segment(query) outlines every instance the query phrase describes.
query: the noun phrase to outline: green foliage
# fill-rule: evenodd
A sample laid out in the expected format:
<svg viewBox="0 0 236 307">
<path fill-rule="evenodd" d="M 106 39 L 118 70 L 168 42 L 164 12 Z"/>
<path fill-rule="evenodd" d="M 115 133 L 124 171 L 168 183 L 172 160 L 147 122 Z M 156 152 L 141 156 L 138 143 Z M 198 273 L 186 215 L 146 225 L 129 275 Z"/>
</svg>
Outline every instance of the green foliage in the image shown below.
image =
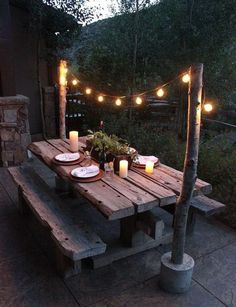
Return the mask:
<svg viewBox="0 0 236 307">
<path fill-rule="evenodd" d="M 236 227 L 236 144 L 231 141 L 230 134 L 226 133 L 219 136 L 215 133 L 203 130 L 201 134 L 198 169 L 198 177 L 212 184 L 213 190 L 211 197 L 220 201 L 227 205 L 226 210 L 218 217 L 232 227 Z M 123 117 L 116 120 L 114 117 L 105 120 L 107 133 L 115 133 L 127 138 L 130 144 L 137 149 L 140 154 L 153 155 L 159 157 L 161 162 L 181 171 L 183 170 L 185 150 L 185 143 L 179 140 L 175 132 L 156 128 L 156 123 L 151 121 L 144 123 L 138 123 L 132 122 L 129 135 L 127 132 L 127 118 Z M 112 123 L 116 123 L 114 126 Z"/>
<path fill-rule="evenodd" d="M 89 138 L 93 149 L 100 152 L 103 151 L 110 153 L 114 155 L 119 155 L 128 154 L 129 152 L 129 147 L 127 141 L 121 138 L 120 138 L 113 134 L 109 135 L 102 131 L 98 131 L 94 132 L 90 130 L 89 131 Z"/>
<path fill-rule="evenodd" d="M 85 24 L 93 18 L 93 11 L 85 6 L 87 0 L 78 1 L 76 0 L 43 0 L 45 1 L 37 0 L 22 0 L 28 8 L 30 13 L 30 29 L 37 32 L 39 41 L 42 37 L 46 40 L 47 50 L 46 54 L 42 54 L 39 56 L 55 60 L 63 58 L 72 60 L 73 56 L 72 51 L 72 47 L 75 40 L 78 40 L 82 25 Z"/>
<path fill-rule="evenodd" d="M 231 92 L 235 90 L 236 78 L 236 41 L 235 37 L 236 27 L 236 1 L 224 1 L 204 0 L 194 1 L 193 10 L 186 4 L 193 1 L 161 0 L 157 5 L 144 9 L 139 13 L 137 62 L 136 75 L 136 83 L 139 90 L 151 88 L 159 83 L 170 79 L 194 62 L 199 61 L 205 63 L 205 82 L 207 95 L 225 104 L 229 103 Z M 79 70 L 82 79 L 89 81 L 97 88 L 112 93 L 128 93 L 132 83 L 132 74 L 134 38 L 134 14 L 131 13 L 100 21 L 87 27 L 83 31 L 79 41 L 76 45 Z"/>
</svg>

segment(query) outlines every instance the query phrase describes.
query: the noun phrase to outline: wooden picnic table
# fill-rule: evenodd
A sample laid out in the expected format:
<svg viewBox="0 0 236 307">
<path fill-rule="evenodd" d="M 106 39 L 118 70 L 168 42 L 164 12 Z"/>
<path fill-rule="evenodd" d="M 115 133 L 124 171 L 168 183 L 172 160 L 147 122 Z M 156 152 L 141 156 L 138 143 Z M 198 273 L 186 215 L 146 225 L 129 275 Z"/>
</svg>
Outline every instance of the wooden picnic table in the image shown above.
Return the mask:
<svg viewBox="0 0 236 307">
<path fill-rule="evenodd" d="M 44 141 L 36 142 L 29 145 L 29 150 L 65 181 L 69 182 L 74 191 L 85 198 L 102 214 L 109 220 L 120 220 L 120 239 L 128 246 L 133 246 L 133 250 L 128 250 L 128 255 L 159 245 L 162 241 L 159 235 L 164 226 L 160 219 L 153 221 L 149 214 L 150 210 L 156 207 L 163 207 L 175 203 L 177 198 L 181 190 L 183 173 L 161 163 L 156 169 L 155 167 L 153 174 L 147 174 L 144 170 L 133 167 L 129 170 L 127 178 L 123 179 L 116 175 L 110 176 L 105 176 L 99 181 L 88 183 L 82 183 L 73 181 L 70 176 L 70 171 L 79 165 L 68 166 L 64 166 L 53 163 L 53 158 L 60 153 L 70 152 L 70 149 L 68 140 L 64 141 L 60 139 L 52 139 Z M 194 196 L 196 196 L 210 193 L 212 189 L 211 185 L 197 178 L 194 191 Z M 137 239 L 137 225 L 147 234 L 152 233 L 152 241 L 147 242 L 142 238 L 143 245 Z M 78 140 L 81 149 L 85 144 L 85 138 L 83 137 Z M 119 250 L 119 256 L 113 256 L 113 258 L 122 257 Z M 148 227 L 147 223 L 150 223 L 150 227 Z M 137 245 L 133 242 L 139 242 Z"/>
</svg>

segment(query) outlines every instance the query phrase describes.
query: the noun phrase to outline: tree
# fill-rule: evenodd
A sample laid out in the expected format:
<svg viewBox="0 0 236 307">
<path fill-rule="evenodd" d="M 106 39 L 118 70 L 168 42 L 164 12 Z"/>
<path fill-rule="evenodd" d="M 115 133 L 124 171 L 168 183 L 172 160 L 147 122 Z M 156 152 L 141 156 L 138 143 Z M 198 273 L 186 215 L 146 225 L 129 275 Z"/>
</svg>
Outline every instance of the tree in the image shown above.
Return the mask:
<svg viewBox="0 0 236 307">
<path fill-rule="evenodd" d="M 170 292 L 179 293 L 187 291 L 190 285 L 194 263 L 193 259 L 184 253 L 187 221 L 189 208 L 191 204 L 191 200 L 197 176 L 198 157 L 200 133 L 202 99 L 202 89 L 203 85 L 202 81 L 203 73 L 203 64 L 196 64 L 191 66 L 189 73 L 191 77 L 189 84 L 188 105 L 187 139 L 183 176 L 183 182 L 181 192 L 176 205 L 175 213 L 174 230 L 172 246 L 172 253 L 167 253 L 162 256 L 162 261 L 160 279 L 161 286 L 166 290 Z"/>
</svg>

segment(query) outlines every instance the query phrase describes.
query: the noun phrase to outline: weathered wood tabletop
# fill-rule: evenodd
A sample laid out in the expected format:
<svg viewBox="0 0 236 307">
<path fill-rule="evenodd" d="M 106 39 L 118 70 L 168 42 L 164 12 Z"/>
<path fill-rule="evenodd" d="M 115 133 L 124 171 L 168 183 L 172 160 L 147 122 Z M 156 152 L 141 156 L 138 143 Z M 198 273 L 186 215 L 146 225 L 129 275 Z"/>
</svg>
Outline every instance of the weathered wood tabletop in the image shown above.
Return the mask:
<svg viewBox="0 0 236 307">
<path fill-rule="evenodd" d="M 53 159 L 56 155 L 61 153 L 70 152 L 69 146 L 69 142 L 58 139 L 53 139 L 45 141 L 35 142 L 29 145 L 29 150 L 33 153 L 59 176 L 64 180 L 69 182 L 75 193 L 81 195 L 85 198 L 101 213 L 109 220 L 119 220 L 120 225 L 119 230 L 119 238 L 111 244 L 107 245 L 107 249 L 104 254 L 92 257 L 94 267 L 99 267 L 111 263 L 115 260 L 152 248 L 161 244 L 171 243 L 172 237 L 172 228 L 168 228 L 159 213 L 156 216 L 153 211 L 159 209 L 154 207 L 162 207 L 170 204 L 174 204 L 181 190 L 183 173 L 161 163 L 157 168 L 155 168 L 153 174 L 148 174 L 142 169 L 138 169 L 133 167 L 129 170 L 127 178 L 123 179 L 116 175 L 110 176 L 105 176 L 99 181 L 87 183 L 81 183 L 73 181 L 70 176 L 70 172 L 79 165 L 83 166 L 83 160 L 80 164 L 71 166 L 64 166 L 53 163 Z M 212 189 L 211 185 L 197 178 L 194 191 L 194 196 L 210 193 Z M 86 139 L 83 137 L 79 139 L 79 146 L 82 148 L 85 144 Z"/>
<path fill-rule="evenodd" d="M 69 175 L 72 169 L 80 165 L 66 166 L 56 165 L 53 161 L 53 157 L 58 154 L 64 152 L 70 152 L 68 141 L 64 141 L 60 139 L 52 139 L 45 141 L 35 142 L 29 145 L 29 150 L 39 158 L 49 167 L 65 180 L 69 180 L 74 190 L 81 194 L 106 217 L 110 220 L 120 219 L 149 210 L 156 206 L 164 206 L 174 203 L 181 190 L 183 173 L 161 163 L 157 168 L 155 168 L 153 174 L 148 174 L 142 169 L 132 168 L 128 173 L 128 178 L 122 179 L 115 174 L 112 178 L 104 176 L 100 181 L 89 183 L 80 183 L 71 180 Z M 211 192 L 211 185 L 199 179 L 197 179 L 194 191 L 194 196 L 201 194 L 207 194 Z M 80 138 L 80 146 L 84 146 L 84 138 Z"/>
</svg>

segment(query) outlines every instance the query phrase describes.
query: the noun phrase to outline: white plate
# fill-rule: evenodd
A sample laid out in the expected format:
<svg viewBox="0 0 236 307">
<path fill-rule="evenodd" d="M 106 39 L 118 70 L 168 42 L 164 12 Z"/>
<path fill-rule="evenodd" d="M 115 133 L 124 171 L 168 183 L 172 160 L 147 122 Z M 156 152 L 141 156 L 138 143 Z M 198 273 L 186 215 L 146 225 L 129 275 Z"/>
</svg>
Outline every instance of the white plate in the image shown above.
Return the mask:
<svg viewBox="0 0 236 307">
<path fill-rule="evenodd" d="M 135 161 L 136 164 L 145 165 L 147 161 L 151 161 L 155 164 L 160 160 L 157 157 L 153 156 L 144 156 L 138 155 L 137 159 Z"/>
<path fill-rule="evenodd" d="M 76 168 L 71 171 L 71 175 L 78 178 L 90 178 L 95 176 L 99 174 L 99 170 L 100 171 L 98 167 L 94 165 L 87 167 L 80 167 Z"/>
<path fill-rule="evenodd" d="M 80 158 L 80 154 L 78 153 L 62 153 L 64 154 L 60 154 L 56 156 L 55 157 L 56 160 L 62 162 L 72 162 L 78 160 Z"/>
</svg>

